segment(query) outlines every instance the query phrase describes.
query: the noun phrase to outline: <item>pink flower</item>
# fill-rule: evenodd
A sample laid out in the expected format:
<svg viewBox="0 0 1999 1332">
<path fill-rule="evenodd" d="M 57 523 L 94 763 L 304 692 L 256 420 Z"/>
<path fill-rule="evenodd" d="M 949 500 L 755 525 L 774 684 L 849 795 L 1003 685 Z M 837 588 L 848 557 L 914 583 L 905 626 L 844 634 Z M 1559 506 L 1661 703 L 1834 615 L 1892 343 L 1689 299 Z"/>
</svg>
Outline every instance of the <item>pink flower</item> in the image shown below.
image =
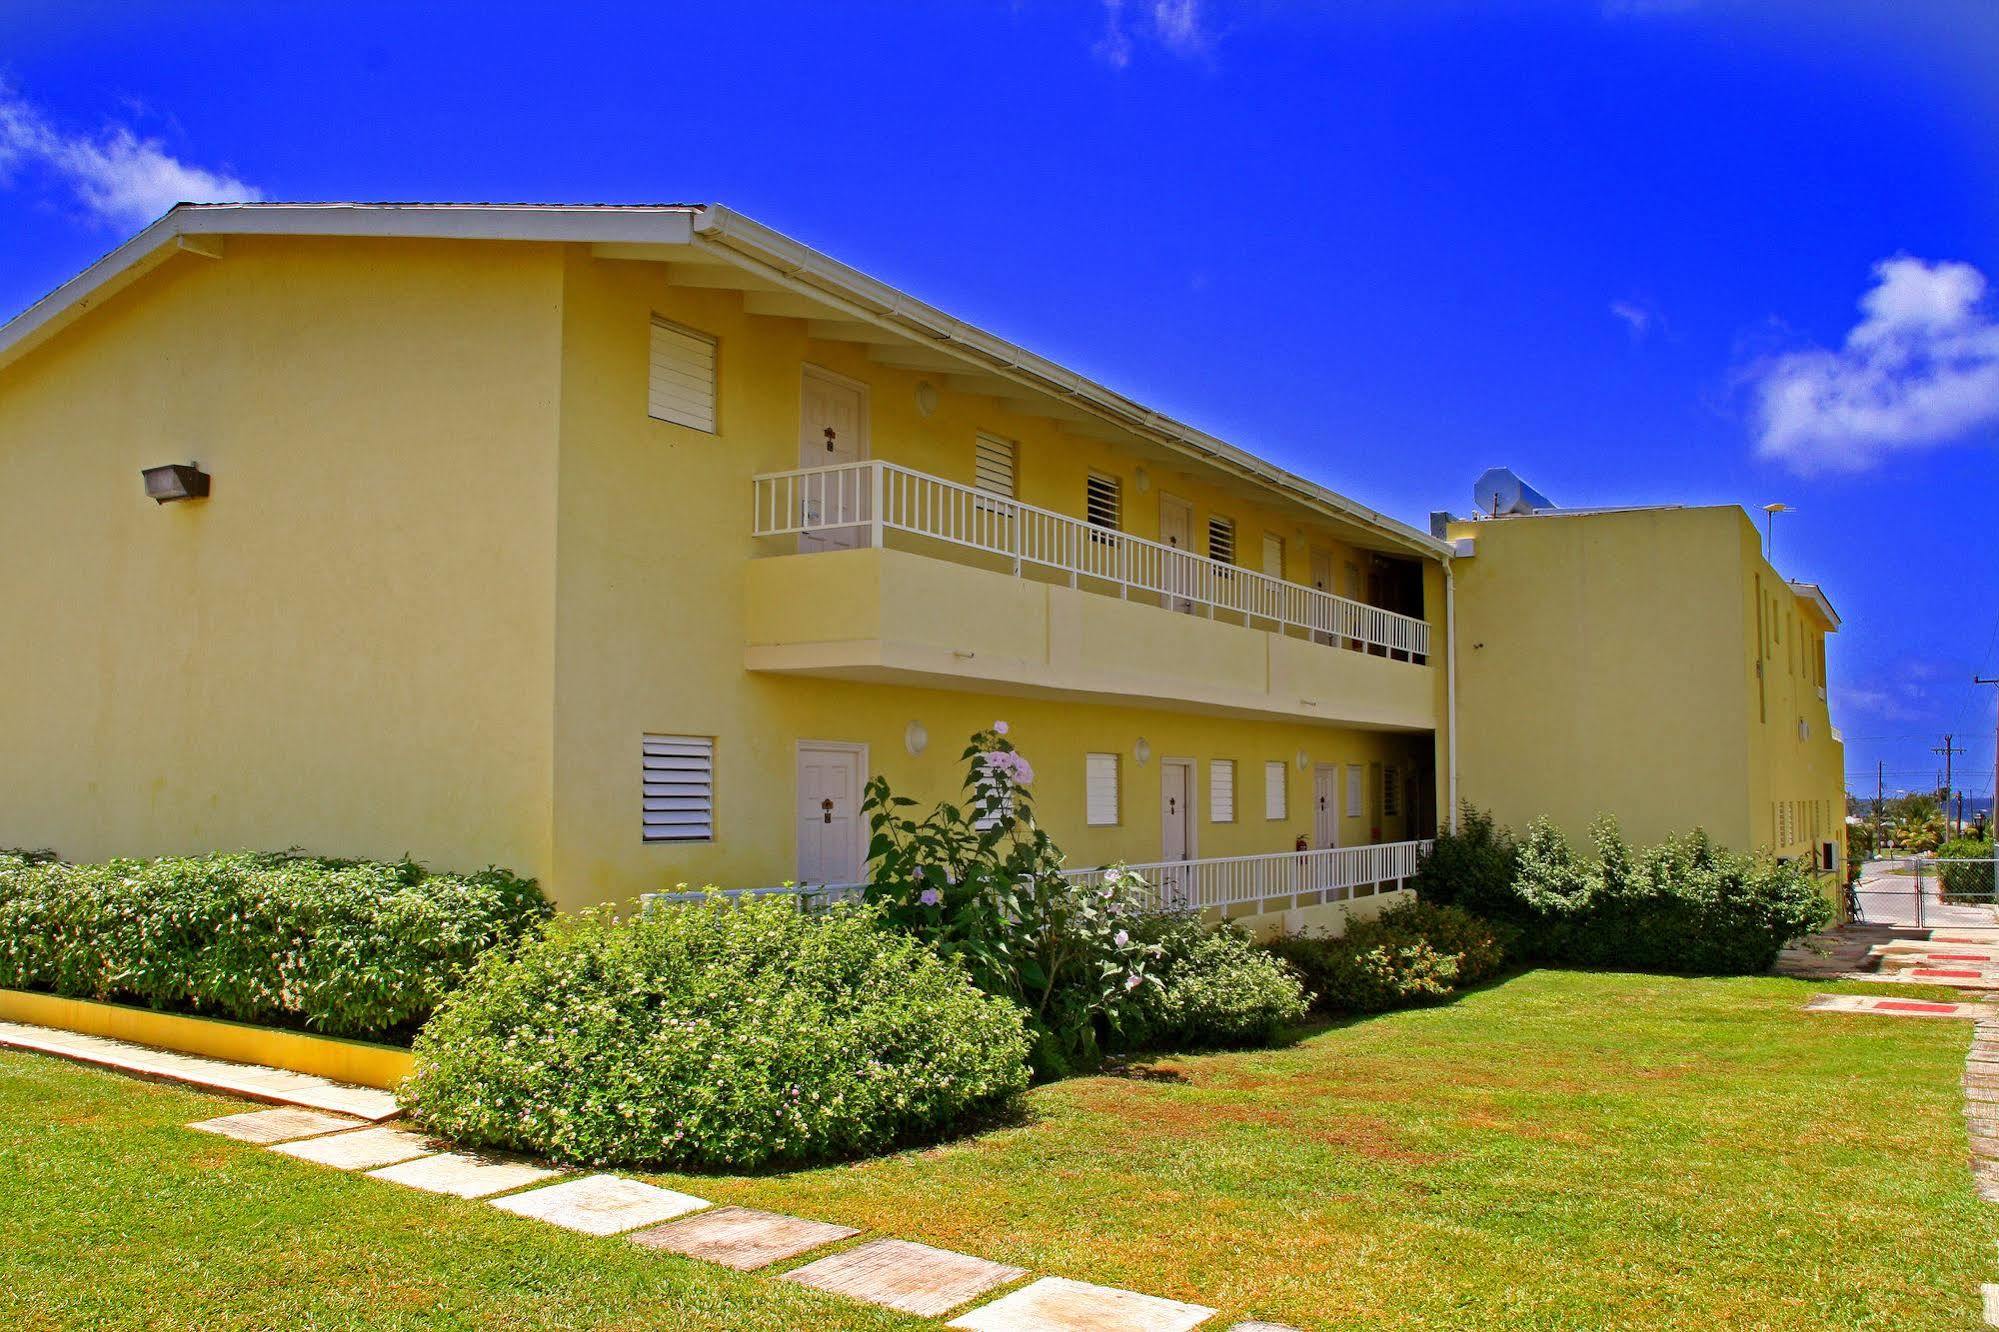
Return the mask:
<svg viewBox="0 0 1999 1332">
<path fill-rule="evenodd" d="M 1129 991 L 1135 989 L 1142 983 L 1142 978 L 1135 973 L 1127 976 L 1125 983 L 1125 988 Z"/>
<path fill-rule="evenodd" d="M 941 900 L 941 894 L 934 888 L 927 888 L 919 896 L 920 904 L 927 907 L 935 907 Z"/>
<path fill-rule="evenodd" d="M 996 720 L 993 725 L 993 731 L 998 735 L 1004 736 L 1008 734 L 1009 728 L 1007 721 L 1002 720 Z"/>
</svg>

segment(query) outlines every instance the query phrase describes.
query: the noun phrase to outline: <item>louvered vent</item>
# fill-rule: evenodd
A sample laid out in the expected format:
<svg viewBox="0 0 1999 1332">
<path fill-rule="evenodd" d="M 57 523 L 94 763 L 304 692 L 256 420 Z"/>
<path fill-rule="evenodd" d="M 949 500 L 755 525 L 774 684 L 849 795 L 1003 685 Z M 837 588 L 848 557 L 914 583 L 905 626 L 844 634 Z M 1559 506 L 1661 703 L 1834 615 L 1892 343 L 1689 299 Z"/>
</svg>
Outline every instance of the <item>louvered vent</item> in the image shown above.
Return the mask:
<svg viewBox="0 0 1999 1332">
<path fill-rule="evenodd" d="M 643 839 L 648 842 L 713 841 L 713 742 L 712 738 L 647 734 L 643 738 Z"/>
</svg>

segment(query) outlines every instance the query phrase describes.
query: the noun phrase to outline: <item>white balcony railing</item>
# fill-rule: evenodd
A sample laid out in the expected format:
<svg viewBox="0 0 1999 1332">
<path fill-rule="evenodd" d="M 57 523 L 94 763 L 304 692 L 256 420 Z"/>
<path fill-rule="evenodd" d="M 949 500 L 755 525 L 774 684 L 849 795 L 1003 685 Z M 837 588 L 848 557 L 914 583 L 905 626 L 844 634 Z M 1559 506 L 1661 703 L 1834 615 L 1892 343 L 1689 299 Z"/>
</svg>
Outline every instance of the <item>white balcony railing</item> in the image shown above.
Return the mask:
<svg viewBox="0 0 1999 1332">
<path fill-rule="evenodd" d="M 1433 842 L 1404 841 L 1351 847 L 1128 865 L 1152 887 L 1159 906 L 1169 909 L 1206 910 L 1321 893 L 1324 901 L 1342 900 L 1361 887 L 1393 884 L 1397 887 L 1415 874 L 1418 864 Z M 1102 882 L 1104 868 L 1067 871 L 1065 876 L 1091 884 Z"/>
<path fill-rule="evenodd" d="M 754 478 L 754 534 L 758 537 L 806 536 L 880 547 L 889 532 L 912 534 L 1008 562 L 1017 577 L 1030 568 L 1067 577 L 1068 584 L 1131 598 L 1136 595 L 1173 609 L 1296 633 L 1326 645 L 1407 658 L 1426 658 L 1430 650 L 1430 626 L 1426 621 L 1210 559 L 1184 549 L 1137 537 L 880 460 L 763 474 Z"/>
<path fill-rule="evenodd" d="M 1207 910 L 1319 894 L 1323 902 L 1350 899 L 1360 887 L 1389 892 L 1411 877 L 1433 842 L 1424 840 L 1305 851 L 1126 865 L 1126 869 L 1140 875 L 1151 889 L 1151 905 L 1166 909 Z M 861 896 L 864 883 L 830 885 L 795 885 L 710 892 L 685 891 L 643 894 L 645 907 L 704 900 L 713 894 L 732 899 L 780 894 L 796 896 L 813 906 Z M 1100 884 L 1107 867 L 1066 870 L 1063 877 L 1089 885 Z"/>
</svg>

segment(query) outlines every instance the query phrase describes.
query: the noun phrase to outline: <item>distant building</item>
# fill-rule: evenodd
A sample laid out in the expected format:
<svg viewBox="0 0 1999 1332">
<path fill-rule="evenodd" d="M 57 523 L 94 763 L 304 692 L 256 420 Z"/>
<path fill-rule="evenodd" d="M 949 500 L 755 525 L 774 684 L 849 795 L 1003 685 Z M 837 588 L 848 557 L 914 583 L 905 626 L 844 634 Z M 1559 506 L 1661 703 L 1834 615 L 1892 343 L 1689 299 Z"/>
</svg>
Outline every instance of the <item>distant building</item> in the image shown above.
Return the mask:
<svg viewBox="0 0 1999 1332">
<path fill-rule="evenodd" d="M 1599 814 L 1615 815 L 1629 838 L 1642 843 L 1699 827 L 1733 848 L 1766 850 L 1829 868 L 1844 863 L 1844 747 L 1828 716 L 1825 644 L 1840 620 L 1819 586 L 1786 580 L 1764 557 L 1757 528 L 1734 506 L 1562 510 L 1505 489 L 1503 479 L 1481 482 L 1481 508 L 1501 516 L 1435 522 L 1455 544 L 1459 795 L 1516 828 L 1542 814 L 1579 839 Z"/>
</svg>

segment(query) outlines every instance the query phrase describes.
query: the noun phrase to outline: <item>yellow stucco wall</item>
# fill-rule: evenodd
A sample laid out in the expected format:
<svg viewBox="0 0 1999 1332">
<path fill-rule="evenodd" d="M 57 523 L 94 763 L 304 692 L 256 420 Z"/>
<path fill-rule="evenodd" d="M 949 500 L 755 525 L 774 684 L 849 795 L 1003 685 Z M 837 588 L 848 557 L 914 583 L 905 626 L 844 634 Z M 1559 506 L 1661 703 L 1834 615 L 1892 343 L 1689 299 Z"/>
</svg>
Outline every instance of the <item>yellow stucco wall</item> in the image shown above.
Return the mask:
<svg viewBox="0 0 1999 1332">
<path fill-rule="evenodd" d="M 1284 526 L 1288 573 L 1303 580 L 1314 540 L 1350 554 L 1329 527 L 1313 532 L 1298 515 L 1268 513 L 1214 479 L 1150 463 L 1151 491 L 1138 491 L 1134 458 L 1002 409 L 992 399 L 943 389 L 933 415 L 918 412 L 915 385 L 941 376 L 875 366 L 858 345 L 810 340 L 801 321 L 747 316 L 736 293 L 673 287 L 659 265 L 597 260 L 579 252 L 569 258 L 565 299 L 556 709 L 555 883 L 565 903 L 601 900 L 678 882 L 775 883 L 795 874 L 794 747 L 800 738 L 868 744 L 870 768 L 925 801 L 956 792 L 964 737 L 1000 717 L 1038 769 L 1037 808 L 1075 863 L 1159 857 L 1161 758 L 1198 758 L 1204 797 L 1210 759 L 1238 762 L 1238 821 L 1198 828 L 1201 856 L 1284 850 L 1311 827 L 1311 777 L 1295 761 L 1429 764 L 1432 737 L 1346 730 L 1303 722 L 1263 722 L 1150 708 L 996 696 L 981 689 L 936 689 L 747 671 L 753 561 L 777 550 L 751 538 L 750 477 L 798 465 L 800 367 L 811 362 L 869 385 L 873 455 L 957 480 L 970 480 L 975 432 L 986 428 L 1019 441 L 1020 498 L 1077 514 L 1091 467 L 1124 476 L 1127 530 L 1154 537 L 1161 489 L 1194 501 L 1197 534 L 1214 507 L 1235 516 L 1245 564 L 1260 556 L 1263 525 Z M 641 733 L 715 736 L 717 838 L 712 844 L 643 844 L 635 789 Z M 654 312 L 719 338 L 719 432 L 712 435 L 646 417 L 647 330 Z M 1092 749 L 1125 755 L 1124 823 L 1115 829 L 1083 827 L 1083 756 Z M 1292 788 L 1287 820 L 1263 819 L 1263 762 L 1286 759 Z M 995 651 L 1005 651 L 1007 593 L 1032 601 L 1042 589 L 1008 585 L 985 624 Z M 1442 670 L 1395 662 L 1426 688 L 1440 712 Z M 922 756 L 907 754 L 902 737 L 919 720 L 932 739 Z M 864 593 L 851 610 L 857 622 L 884 612 Z M 1441 574 L 1432 574 L 1428 604 L 1441 625 Z M 1154 758 L 1141 768 L 1131 754 L 1142 735 Z M 937 601 L 938 615 L 963 617 L 966 606 Z M 1354 821 L 1347 840 L 1365 840 L 1367 818 Z"/>
<path fill-rule="evenodd" d="M 1759 709 L 1757 691 L 1758 588 L 1802 626 L 1798 599 L 1762 558 L 1756 531 L 1739 508 L 1704 507 L 1545 514 L 1453 525 L 1452 536 L 1473 538 L 1475 554 L 1453 562 L 1457 584 L 1461 795 L 1516 829 L 1544 814 L 1577 839 L 1600 813 L 1615 814 L 1629 838 L 1646 843 L 1699 826 L 1732 848 L 1806 853 L 1811 823 L 1783 844 L 1776 840 L 1769 808 L 1774 798 L 1815 803 L 1843 814 L 1842 757 L 1816 686 L 1778 657 L 1766 666 L 1767 707 Z M 1822 634 L 1804 625 L 1787 642 L 1802 663 Z"/>
<path fill-rule="evenodd" d="M 0 844 L 50 845 L 74 859 L 295 845 L 323 853 L 416 858 L 451 869 L 498 862 L 539 877 L 558 904 L 577 907 L 683 882 L 769 883 L 794 873 L 794 747 L 799 738 L 865 743 L 875 770 L 925 800 L 953 793 L 964 735 L 1003 716 L 1036 766 L 1042 816 L 1078 863 L 1158 857 L 1160 760 L 1199 760 L 1202 856 L 1283 850 L 1312 828 L 1310 763 L 1363 764 L 1369 811 L 1342 826 L 1343 842 L 1414 835 L 1427 813 L 1378 814 L 1380 765 L 1429 770 L 1433 736 L 1214 714 L 1183 698 L 1095 701 L 1002 697 L 984 680 L 943 688 L 749 671 L 748 582 L 762 548 L 751 536 L 750 477 L 797 465 L 801 367 L 808 361 L 867 383 L 874 456 L 967 481 L 980 428 L 1018 440 L 1021 499 L 1079 515 L 1090 468 L 1124 478 L 1126 530 L 1156 537 L 1161 493 L 1191 501 L 1197 550 L 1212 512 L 1235 518 L 1240 563 L 1260 569 L 1266 530 L 1284 538 L 1286 575 L 1307 582 L 1313 546 L 1332 553 L 1338 592 L 1350 563 L 1366 577 L 1362 533 L 1201 463 L 1082 438 L 945 384 L 931 415 L 917 407 L 918 373 L 873 365 L 860 345 L 810 340 L 803 320 L 749 316 L 738 292 L 671 286 L 666 265 L 600 259 L 579 245 L 228 238 L 221 258 L 178 255 L 0 374 L 0 460 L 9 478 L 0 622 L 33 630 L 0 636 L 0 728 L 15 751 L 0 769 Z M 1101 615 L 1066 590 L 1009 583 L 970 623 L 1006 644 L 1009 597 L 1039 598 L 1044 622 L 1061 621 L 1074 665 L 1143 682 L 1144 623 L 1204 636 L 1198 668 L 1264 691 L 1336 687 L 1343 717 L 1425 728 L 1443 716 L 1443 670 L 1284 642 L 1244 657 L 1243 635 L 1105 598 Z M 650 846 L 640 840 L 639 739 L 646 732 L 710 735 L 717 739 L 717 840 Z M 720 430 L 712 436 L 650 419 L 646 401 L 649 318 L 656 311 L 720 338 Z M 1116 828 L 1083 828 L 1083 754 L 1095 749 L 1125 756 L 1124 820 Z M 157 507 L 141 493 L 140 467 L 192 459 L 215 477 L 210 500 Z M 1237 762 L 1237 821 L 1207 821 L 1208 765 Z M 1287 763 L 1288 816 L 1264 819 L 1263 762 Z M 1426 607 L 1442 644 L 1441 566 L 1425 568 Z M 912 719 L 933 737 L 920 757 L 902 745 Z M 1339 668 L 1329 675 L 1297 654 L 1318 650 Z"/>
<path fill-rule="evenodd" d="M 180 255 L 0 375 L 0 437 L 5 573 L 0 578 L 0 844 L 48 845 L 79 860 L 245 847 L 423 859 L 458 868 L 501 862 L 535 873 L 547 865 L 552 731 L 554 484 L 560 266 L 547 248 L 230 240 L 221 259 Z M 211 499 L 157 506 L 142 493 L 141 467 L 193 459 L 214 476 Z"/>
</svg>

